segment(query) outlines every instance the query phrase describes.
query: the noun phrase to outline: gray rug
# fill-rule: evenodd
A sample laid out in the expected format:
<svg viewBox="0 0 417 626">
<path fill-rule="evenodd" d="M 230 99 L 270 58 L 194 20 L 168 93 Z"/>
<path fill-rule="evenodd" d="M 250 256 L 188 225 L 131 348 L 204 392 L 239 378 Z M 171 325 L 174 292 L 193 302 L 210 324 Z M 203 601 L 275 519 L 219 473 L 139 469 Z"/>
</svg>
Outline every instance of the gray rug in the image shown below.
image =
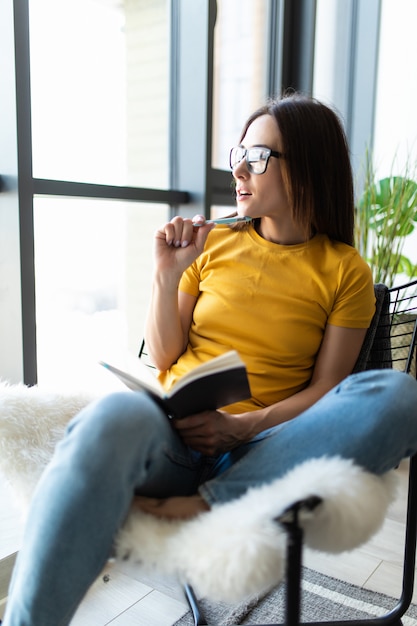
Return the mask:
<svg viewBox="0 0 417 626">
<path fill-rule="evenodd" d="M 359 620 L 373 618 L 383 615 L 396 606 L 397 600 L 382 594 L 369 591 L 339 580 L 323 575 L 308 569 L 303 568 L 303 584 L 301 617 L 302 621 Z M 261 599 L 248 603 L 244 603 L 234 607 L 226 604 L 216 604 L 201 600 L 201 607 L 207 620 L 208 624 L 215 626 L 231 626 L 247 624 L 274 624 L 283 622 L 285 618 L 285 584 L 282 584 Z M 404 626 L 417 626 L 417 605 L 412 605 L 402 619 Z M 192 614 L 189 612 L 176 622 L 174 626 L 193 626 Z"/>
</svg>

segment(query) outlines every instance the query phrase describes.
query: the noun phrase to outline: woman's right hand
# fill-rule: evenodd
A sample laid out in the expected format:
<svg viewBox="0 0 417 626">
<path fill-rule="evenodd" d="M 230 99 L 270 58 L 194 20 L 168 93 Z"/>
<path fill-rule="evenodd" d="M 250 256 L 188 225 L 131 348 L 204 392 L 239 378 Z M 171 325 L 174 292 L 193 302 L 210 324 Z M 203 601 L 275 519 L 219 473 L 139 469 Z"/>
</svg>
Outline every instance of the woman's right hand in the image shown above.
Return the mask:
<svg viewBox="0 0 417 626">
<path fill-rule="evenodd" d="M 149 354 L 155 366 L 162 371 L 168 369 L 186 349 L 193 311 L 197 298 L 178 291 L 178 287 L 182 274 L 202 252 L 209 232 L 213 228 L 214 224 L 206 224 L 204 216 L 197 216 L 191 220 L 177 216 L 158 230 L 155 235 L 154 246 L 154 273 L 151 299 L 145 329 L 145 338 Z M 192 222 L 202 224 L 194 227 Z"/>
<path fill-rule="evenodd" d="M 202 252 L 209 232 L 213 228 L 214 224 L 206 224 L 204 216 L 198 215 L 192 219 L 184 218 L 177 216 L 163 226 L 156 232 L 154 245 L 154 253 L 155 269 L 158 274 L 169 272 L 177 281 L 184 272 Z M 201 226 L 194 226 L 195 223 L 201 224 Z"/>
</svg>

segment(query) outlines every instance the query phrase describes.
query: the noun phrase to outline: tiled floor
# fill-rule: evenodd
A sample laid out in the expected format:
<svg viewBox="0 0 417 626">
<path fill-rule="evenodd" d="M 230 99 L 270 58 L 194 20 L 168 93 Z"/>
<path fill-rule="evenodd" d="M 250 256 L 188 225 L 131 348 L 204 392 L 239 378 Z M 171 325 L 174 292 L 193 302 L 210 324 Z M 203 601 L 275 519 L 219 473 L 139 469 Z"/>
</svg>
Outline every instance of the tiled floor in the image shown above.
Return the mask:
<svg viewBox="0 0 417 626">
<path fill-rule="evenodd" d="M 181 588 L 173 581 L 147 577 L 128 564 L 117 564 L 113 563 L 108 566 L 89 591 L 72 622 L 71 626 L 102 626 L 109 624 L 116 626 L 172 626 L 188 609 Z M 401 584 L 405 521 L 405 504 L 408 466 L 405 462 L 398 470 L 400 481 L 398 497 L 392 506 L 382 530 L 368 543 L 353 552 L 334 556 L 306 550 L 304 556 L 304 564 L 308 567 L 374 591 L 378 591 L 394 596 L 400 592 Z M 14 507 L 7 489 L 0 481 L 0 559 L 17 550 L 21 540 L 21 525 L 16 507 Z M 0 607 L 1 617 L 4 603 Z"/>
</svg>

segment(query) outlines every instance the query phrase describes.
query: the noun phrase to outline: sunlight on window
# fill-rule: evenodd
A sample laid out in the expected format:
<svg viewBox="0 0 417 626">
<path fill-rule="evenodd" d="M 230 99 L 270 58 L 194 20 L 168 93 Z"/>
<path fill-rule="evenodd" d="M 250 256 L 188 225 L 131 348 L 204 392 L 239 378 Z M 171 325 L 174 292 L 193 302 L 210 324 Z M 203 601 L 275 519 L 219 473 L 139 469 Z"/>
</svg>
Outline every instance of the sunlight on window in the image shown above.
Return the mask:
<svg viewBox="0 0 417 626">
<path fill-rule="evenodd" d="M 115 2 L 103 0 L 30 0 L 31 75 L 34 177 L 113 185 L 166 188 L 168 184 L 169 53 L 168 22 L 168 0 Z M 97 360 L 117 358 L 126 351 L 136 355 L 142 338 L 152 270 L 152 246 L 154 230 L 168 219 L 168 206 L 76 198 L 36 197 L 34 207 L 37 347 L 39 382 L 75 385 L 90 388 L 99 370 Z"/>
<path fill-rule="evenodd" d="M 95 381 L 100 383 L 104 377 L 97 363 L 100 359 L 120 361 L 127 353 L 136 355 L 139 350 L 151 284 L 153 234 L 157 227 L 166 220 L 167 206 L 102 201 L 50 198 L 35 198 L 35 255 L 38 358 L 38 372 L 39 382 L 74 385 L 91 388 Z"/>
<path fill-rule="evenodd" d="M 213 124 L 213 168 L 229 169 L 228 160 L 230 148 L 236 144 L 244 121 L 254 110 L 263 104 L 267 96 L 267 68 L 268 4 L 267 0 L 218 0 L 217 5 L 218 10 L 215 31 L 214 71 Z"/>
</svg>

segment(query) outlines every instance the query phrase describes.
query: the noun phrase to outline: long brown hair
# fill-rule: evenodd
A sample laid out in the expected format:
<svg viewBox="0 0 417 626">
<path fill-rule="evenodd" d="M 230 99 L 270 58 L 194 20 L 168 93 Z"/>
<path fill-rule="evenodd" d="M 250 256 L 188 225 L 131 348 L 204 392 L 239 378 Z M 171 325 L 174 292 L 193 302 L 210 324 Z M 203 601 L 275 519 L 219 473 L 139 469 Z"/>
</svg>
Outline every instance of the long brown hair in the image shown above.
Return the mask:
<svg viewBox="0 0 417 626">
<path fill-rule="evenodd" d="M 268 102 L 249 117 L 242 131 L 240 141 L 242 141 L 249 127 L 255 119 L 266 114 L 275 118 L 281 134 L 283 143 L 281 149 L 285 156 L 282 162 L 282 175 L 292 207 L 293 217 L 304 229 L 307 237 L 317 233 L 327 234 L 331 239 L 353 245 L 354 219 L 354 199 L 352 171 L 347 140 L 341 121 L 332 109 L 313 98 L 297 93 L 290 93 Z"/>
</svg>

